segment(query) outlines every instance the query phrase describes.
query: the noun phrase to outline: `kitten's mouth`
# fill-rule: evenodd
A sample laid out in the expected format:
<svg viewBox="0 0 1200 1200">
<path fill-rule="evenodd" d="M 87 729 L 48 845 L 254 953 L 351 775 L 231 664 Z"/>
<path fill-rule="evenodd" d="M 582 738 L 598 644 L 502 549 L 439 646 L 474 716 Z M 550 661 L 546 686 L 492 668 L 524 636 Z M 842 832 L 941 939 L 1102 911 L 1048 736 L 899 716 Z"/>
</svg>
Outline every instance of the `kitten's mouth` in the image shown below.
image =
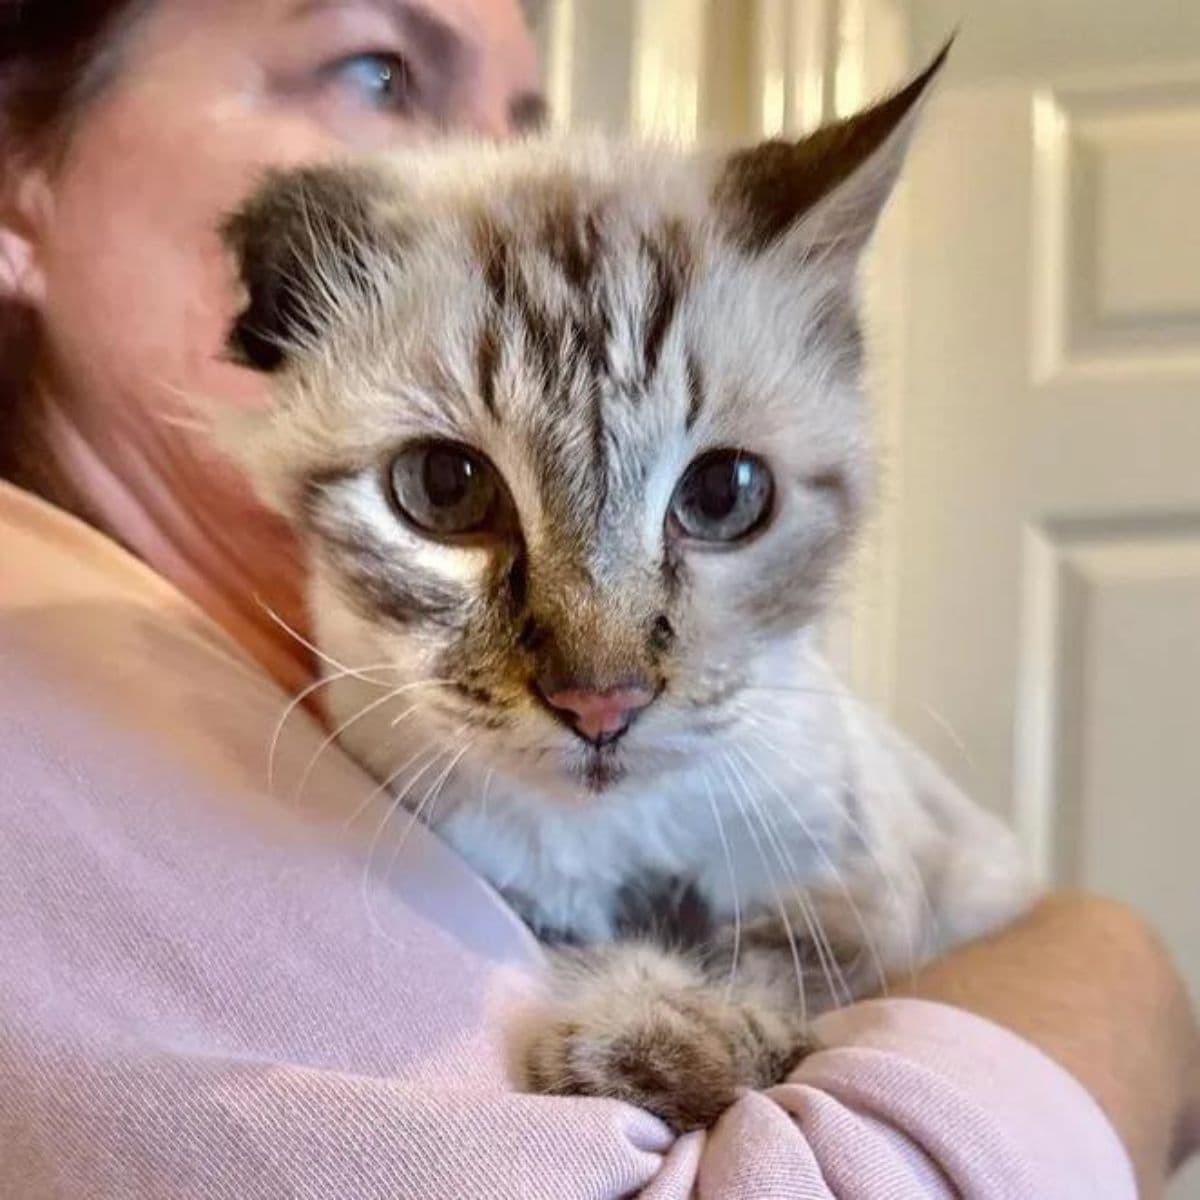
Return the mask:
<svg viewBox="0 0 1200 1200">
<path fill-rule="evenodd" d="M 602 745 L 588 750 L 582 760 L 574 770 L 588 790 L 598 793 L 607 790 L 622 780 L 627 773 L 627 769 L 619 759 L 615 746 L 611 745 Z"/>
</svg>

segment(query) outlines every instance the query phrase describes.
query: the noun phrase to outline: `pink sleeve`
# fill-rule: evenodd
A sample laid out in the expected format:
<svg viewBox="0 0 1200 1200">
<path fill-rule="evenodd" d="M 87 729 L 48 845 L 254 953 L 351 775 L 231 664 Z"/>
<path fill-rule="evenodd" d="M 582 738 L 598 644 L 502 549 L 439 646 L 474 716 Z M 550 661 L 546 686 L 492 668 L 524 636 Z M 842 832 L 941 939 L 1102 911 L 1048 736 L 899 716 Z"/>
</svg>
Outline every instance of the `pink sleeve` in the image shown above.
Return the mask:
<svg viewBox="0 0 1200 1200">
<path fill-rule="evenodd" d="M 1000 1029 L 953 1009 L 913 1001 L 872 1003 L 848 1010 L 836 1021 L 845 1042 L 814 1057 L 771 1094 L 746 1094 L 710 1132 L 673 1139 L 655 1118 L 614 1102 L 541 1098 L 433 1081 L 418 1085 L 275 1062 L 256 1063 L 167 1047 L 116 1047 L 48 1057 L 32 1075 L 8 1076 L 0 1105 L 6 1195 L 26 1197 L 145 1197 L 236 1196 L 251 1200 L 288 1195 L 322 1198 L 525 1198 L 644 1196 L 648 1200 L 926 1200 L 963 1196 L 975 1200 L 1135 1200 L 1136 1192 L 1126 1155 L 1095 1103 L 1068 1075 L 1033 1048 Z"/>
<path fill-rule="evenodd" d="M 1136 1190 L 1129 1161 L 1112 1128 L 1091 1096 L 1064 1070 L 1031 1045 L 994 1024 L 947 1006 L 912 1000 L 867 1002 L 822 1019 L 820 1032 L 829 1049 L 809 1057 L 787 1082 L 765 1095 L 746 1095 L 709 1135 L 700 1168 L 701 1196 L 825 1197 L 861 1200 L 968 1196 L 975 1200 L 1069 1200 L 1135 1200 Z"/>
<path fill-rule="evenodd" d="M 1095 1104 L 1069 1076 L 1016 1037 L 958 1011 L 913 1001 L 865 1004 L 823 1021 L 827 1045 L 778 1089 L 743 1097 L 710 1133 L 677 1139 L 655 1118 L 617 1102 L 516 1095 L 505 1064 L 506 1026 L 538 975 L 540 949 L 495 895 L 439 842 L 371 800 L 377 789 L 301 712 L 278 727 L 285 700 L 200 614 L 117 548 L 53 510 L 0 484 L 0 1196 L 37 1200 L 225 1198 L 370 1200 L 575 1197 L 728 1198 L 968 1196 L 975 1200 L 1122 1200 L 1135 1194 L 1124 1152 Z M 278 732 L 277 795 L 264 786 L 266 750 Z"/>
</svg>

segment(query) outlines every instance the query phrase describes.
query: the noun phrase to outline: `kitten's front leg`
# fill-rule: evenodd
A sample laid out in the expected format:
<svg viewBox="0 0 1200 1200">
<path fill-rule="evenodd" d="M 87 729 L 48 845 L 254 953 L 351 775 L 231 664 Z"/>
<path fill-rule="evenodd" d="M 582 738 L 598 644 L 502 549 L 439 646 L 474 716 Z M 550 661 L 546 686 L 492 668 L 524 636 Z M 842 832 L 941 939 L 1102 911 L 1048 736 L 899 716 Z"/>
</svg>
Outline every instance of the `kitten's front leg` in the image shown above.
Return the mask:
<svg viewBox="0 0 1200 1200">
<path fill-rule="evenodd" d="M 732 1102 L 742 1088 L 762 1088 L 780 1081 L 808 1050 L 798 1015 L 750 989 L 740 988 L 728 998 L 725 984 L 708 977 L 699 962 L 642 942 L 620 942 L 564 956 L 558 965 L 555 1001 L 531 1020 L 525 1032 L 523 1062 L 527 1084 L 534 1091 L 556 1094 L 581 1094 L 621 1099 L 649 1110 L 682 1131 L 710 1126 Z"/>
</svg>

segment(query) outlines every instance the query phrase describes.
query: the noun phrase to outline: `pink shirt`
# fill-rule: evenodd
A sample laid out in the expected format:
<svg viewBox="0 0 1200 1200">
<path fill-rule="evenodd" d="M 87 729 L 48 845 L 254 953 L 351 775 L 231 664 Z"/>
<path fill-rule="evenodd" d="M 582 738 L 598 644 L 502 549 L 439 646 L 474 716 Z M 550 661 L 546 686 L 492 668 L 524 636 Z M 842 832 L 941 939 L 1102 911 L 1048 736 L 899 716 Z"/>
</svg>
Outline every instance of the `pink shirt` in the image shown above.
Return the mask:
<svg viewBox="0 0 1200 1200">
<path fill-rule="evenodd" d="M 405 813 L 388 820 L 371 781 L 334 747 L 323 751 L 301 797 L 295 786 L 324 738 L 317 724 L 297 710 L 281 735 L 273 792 L 265 786 L 267 750 L 286 699 L 200 611 L 113 543 L 32 497 L 0 484 L 0 1194 L 5 1197 L 336 1198 L 605 1197 L 872 1198 L 941 1197 L 1120 1200 L 1136 1195 L 1127 1155 L 1094 1102 L 1072 1077 L 1011 1033 L 954 1009 L 917 1001 L 871 1001 L 823 1019 L 822 1037 L 834 1047 L 809 1058 L 783 1086 L 741 1098 L 711 1132 L 678 1138 L 653 1117 L 615 1101 L 537 1097 L 512 1092 L 505 1068 L 505 1027 L 537 982 L 539 947 L 485 884 Z"/>
</svg>

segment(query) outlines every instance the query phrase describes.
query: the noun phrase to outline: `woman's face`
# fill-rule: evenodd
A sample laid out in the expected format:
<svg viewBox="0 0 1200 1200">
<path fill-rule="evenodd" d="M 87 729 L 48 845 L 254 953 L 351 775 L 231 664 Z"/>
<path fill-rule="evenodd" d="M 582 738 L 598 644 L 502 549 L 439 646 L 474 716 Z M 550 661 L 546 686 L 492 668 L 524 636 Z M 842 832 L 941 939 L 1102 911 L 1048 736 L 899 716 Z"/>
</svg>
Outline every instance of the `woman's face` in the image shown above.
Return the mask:
<svg viewBox="0 0 1200 1200">
<path fill-rule="evenodd" d="M 63 496 L 187 592 L 238 637 L 280 680 L 293 686 L 310 668 L 296 644 L 263 615 L 263 607 L 300 628 L 305 624 L 302 569 L 291 532 L 260 506 L 243 478 L 187 419 L 189 398 L 251 405 L 266 401 L 264 380 L 223 360 L 224 335 L 240 299 L 217 231 L 222 219 L 254 185 L 264 168 L 398 146 L 452 130 L 499 137 L 540 120 L 534 52 L 515 0 L 144 0 L 123 39 L 114 75 L 77 117 L 63 157 L 20 180 L 7 233 L 0 229 L 0 270 L 41 316 L 39 380 L 49 473 Z"/>
<path fill-rule="evenodd" d="M 225 398 L 253 396 L 262 384 L 218 359 L 235 292 L 216 230 L 222 217 L 248 190 L 265 167 L 399 145 L 449 129 L 499 137 L 540 116 L 534 55 L 516 0 L 158 0 L 130 28 L 114 79 L 78 120 L 63 161 L 55 167 L 32 227 L 32 275 L 51 350 L 52 393 L 85 391 L 116 404 L 172 408 L 171 398 L 186 394 Z"/>
</svg>

